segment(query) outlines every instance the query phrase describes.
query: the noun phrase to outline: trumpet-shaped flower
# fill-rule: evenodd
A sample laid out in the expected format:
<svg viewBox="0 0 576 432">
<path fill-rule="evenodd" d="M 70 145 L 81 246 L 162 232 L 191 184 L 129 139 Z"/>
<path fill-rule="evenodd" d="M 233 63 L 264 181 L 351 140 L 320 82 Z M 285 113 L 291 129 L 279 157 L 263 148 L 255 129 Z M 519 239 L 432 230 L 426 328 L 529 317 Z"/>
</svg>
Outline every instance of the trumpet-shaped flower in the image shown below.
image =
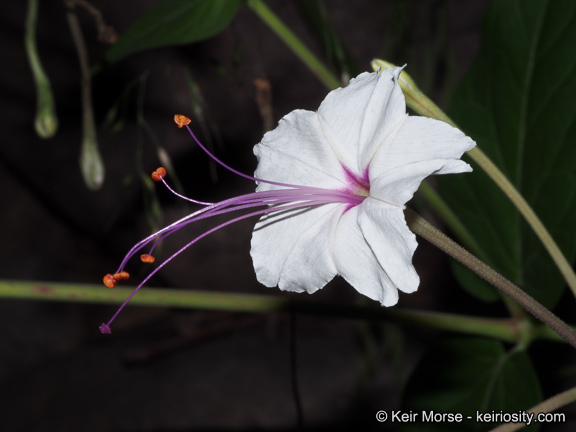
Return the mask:
<svg viewBox="0 0 576 432">
<path fill-rule="evenodd" d="M 258 183 L 256 192 L 213 204 L 190 200 L 205 207 L 141 241 L 132 248 L 115 274 L 106 276 L 104 282 L 109 287 L 128 277 L 124 269 L 127 260 L 149 243 L 157 244 L 164 237 L 197 220 L 234 211 L 262 207 L 217 226 L 194 239 L 153 271 L 135 291 L 178 253 L 212 232 L 246 217 L 261 215 L 252 235 L 251 253 L 257 278 L 264 285 L 288 291 L 313 293 L 340 274 L 360 293 L 388 307 L 397 303 L 399 291 L 410 293 L 418 288 L 419 278 L 412 264 L 412 257 L 417 245 L 415 236 L 407 227 L 403 212 L 406 202 L 410 200 L 424 178 L 430 175 L 469 172 L 472 168 L 460 159 L 463 153 L 474 147 L 475 143 L 460 131 L 440 121 L 406 115 L 405 100 L 397 80 L 402 68 L 393 68 L 378 72 L 360 74 L 345 87 L 330 92 L 316 112 L 297 110 L 285 116 L 274 131 L 268 132 L 254 150 L 259 161 L 254 178 L 239 173 L 207 153 L 225 168 Z M 206 151 L 188 126 L 189 120 L 182 116 L 175 116 L 180 127 L 186 126 L 198 144 Z M 165 171 L 159 169 L 152 177 L 164 183 Z M 102 332 L 108 333 L 114 317 L 100 328 Z M 151 252 L 142 256 L 143 261 L 152 262 Z"/>
</svg>

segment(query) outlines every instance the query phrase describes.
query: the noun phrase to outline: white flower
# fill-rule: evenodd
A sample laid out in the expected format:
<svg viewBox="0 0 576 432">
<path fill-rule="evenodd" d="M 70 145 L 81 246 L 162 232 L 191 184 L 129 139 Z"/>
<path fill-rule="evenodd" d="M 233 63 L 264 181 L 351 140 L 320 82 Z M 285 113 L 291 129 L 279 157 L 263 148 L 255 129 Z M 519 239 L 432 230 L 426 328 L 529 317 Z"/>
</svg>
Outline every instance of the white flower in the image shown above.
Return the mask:
<svg viewBox="0 0 576 432">
<path fill-rule="evenodd" d="M 126 263 L 146 246 L 150 249 L 140 257 L 144 263 L 153 263 L 155 259 L 151 254 L 159 242 L 198 221 L 239 211 L 248 211 L 208 230 L 194 238 L 151 271 L 134 290 L 109 321 L 100 326 L 101 333 L 111 333 L 110 325 L 129 301 L 148 280 L 179 254 L 208 235 L 238 221 L 262 215 L 253 232 L 251 253 L 258 280 L 268 287 L 278 286 L 283 290 L 314 293 L 338 274 L 342 275 L 356 290 L 386 306 L 396 304 L 399 290 L 410 293 L 418 289 L 419 279 L 411 262 L 417 244 L 404 219 L 403 208 L 426 176 L 471 171 L 470 166 L 459 159 L 464 152 L 474 147 L 475 143 L 458 130 L 440 121 L 406 115 L 404 98 L 398 82 L 401 67 L 377 73 L 362 73 L 346 87 L 330 92 L 316 112 L 297 110 L 284 117 L 276 129 L 266 134 L 254 150 L 259 162 L 254 178 L 236 171 L 211 154 L 196 137 L 189 126 L 190 118 L 176 114 L 175 121 L 179 127 L 185 127 L 199 146 L 218 163 L 235 174 L 258 183 L 257 192 L 231 198 L 217 203 L 208 203 L 184 197 L 171 189 L 165 181 L 166 169 L 160 168 L 152 174 L 153 180 L 161 182 L 176 195 L 203 207 L 136 243 L 126 255 L 115 273 L 104 276 L 103 283 L 110 288 L 130 276 L 125 270 Z"/>
<path fill-rule="evenodd" d="M 414 292 L 419 284 L 419 278 L 412 264 L 412 258 L 417 245 L 415 236 L 406 225 L 403 209 L 427 175 L 469 172 L 472 168 L 460 159 L 463 153 L 473 148 L 476 144 L 460 131 L 438 120 L 406 115 L 405 100 L 398 82 L 401 67 L 363 74 L 350 81 L 349 85 L 329 93 L 316 112 L 296 110 L 284 117 L 276 129 L 266 134 L 254 150 L 259 161 L 255 177 L 285 185 L 258 182 L 257 192 L 287 189 L 286 184 L 328 190 L 314 205 L 267 212 L 258 222 L 253 233 L 251 251 L 257 278 L 264 285 L 289 291 L 314 293 L 339 274 L 359 292 L 387 307 L 398 302 L 398 290 L 408 293 Z"/>
</svg>

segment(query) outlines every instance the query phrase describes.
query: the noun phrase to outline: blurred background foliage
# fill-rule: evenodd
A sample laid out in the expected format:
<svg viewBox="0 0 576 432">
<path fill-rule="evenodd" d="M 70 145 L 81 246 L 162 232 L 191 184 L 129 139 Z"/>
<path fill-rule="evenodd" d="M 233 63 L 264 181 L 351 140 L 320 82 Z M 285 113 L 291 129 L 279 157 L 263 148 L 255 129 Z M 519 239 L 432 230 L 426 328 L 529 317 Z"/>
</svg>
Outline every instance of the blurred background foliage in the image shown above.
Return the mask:
<svg viewBox="0 0 576 432">
<path fill-rule="evenodd" d="M 213 165 L 172 122 L 175 113 L 189 115 L 201 140 L 228 164 L 249 174 L 256 165 L 250 148 L 284 115 L 296 108 L 316 109 L 333 81 L 345 84 L 378 57 L 403 66 L 424 91 L 453 117 L 513 180 L 546 223 L 572 263 L 576 252 L 576 231 L 572 227 L 576 165 L 571 139 L 576 107 L 571 103 L 576 6 L 570 1 L 473 0 L 299 1 L 180 0 L 138 1 L 33 0 L 2 5 L 2 35 L 9 60 L 1 71 L 5 134 L 0 151 L 0 167 L 7 181 L 0 191 L 6 205 L 2 216 L 6 246 L 0 253 L 2 279 L 93 283 L 114 268 L 132 243 L 192 209 L 150 182 L 148 174 L 160 164 L 168 168 L 170 181 L 179 192 L 210 202 L 253 190 L 254 186 Z M 373 417 L 378 409 L 433 410 L 446 412 L 519 411 L 567 388 L 574 381 L 571 349 L 559 343 L 545 341 L 519 346 L 478 337 L 456 337 L 428 328 L 300 315 L 296 328 L 285 314 L 243 314 L 130 307 L 119 319 L 112 339 L 99 338 L 97 326 L 113 307 L 1 300 L 0 319 L 4 320 L 0 362 L 3 407 L 0 423 L 5 430 L 194 430 L 287 429 L 298 423 L 290 376 L 299 381 L 305 428 L 318 430 L 344 424 L 362 430 L 395 430 L 394 425 L 377 423 Z M 471 232 L 494 267 L 564 317 L 574 316 L 574 301 L 542 247 L 499 190 L 477 168 L 473 174 L 439 180 L 442 196 Z M 153 279 L 152 285 L 236 293 L 264 293 L 256 282 L 248 253 L 251 220 L 201 242 Z M 456 266 L 454 280 L 446 258 L 422 241 L 414 261 L 423 283 L 417 294 L 402 297 L 399 307 L 492 318 L 507 317 L 507 311 L 491 289 Z M 313 74 L 254 11 L 260 3 L 268 6 L 326 68 L 326 74 Z M 314 296 L 318 300 L 355 304 L 361 302 L 348 285 L 338 279 Z M 443 223 L 418 195 L 412 204 L 429 219 Z M 161 253 L 165 258 L 186 242 L 184 237 L 163 243 Z M 453 430 L 489 430 L 470 421 Z M 136 281 L 147 271 L 137 264 L 129 269 Z M 539 430 L 572 430 L 570 425 L 547 425 Z M 58 400 L 53 400 L 54 382 L 62 389 Z M 446 425 L 428 425 L 430 430 L 448 430 Z M 290 293 L 264 292 L 290 298 Z"/>
</svg>

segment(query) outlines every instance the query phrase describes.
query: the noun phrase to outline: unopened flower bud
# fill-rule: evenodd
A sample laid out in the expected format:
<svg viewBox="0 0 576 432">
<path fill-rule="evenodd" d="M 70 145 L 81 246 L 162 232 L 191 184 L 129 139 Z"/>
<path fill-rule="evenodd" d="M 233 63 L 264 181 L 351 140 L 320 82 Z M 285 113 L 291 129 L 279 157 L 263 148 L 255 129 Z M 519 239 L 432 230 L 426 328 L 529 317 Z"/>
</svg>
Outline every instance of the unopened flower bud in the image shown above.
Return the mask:
<svg viewBox="0 0 576 432">
<path fill-rule="evenodd" d="M 398 81 L 405 96 L 407 105 L 418 114 L 446 122 L 454 126 L 454 124 L 450 118 L 433 102 L 420 90 L 408 73 L 403 70 L 398 79 Z M 395 65 L 384 60 L 378 59 L 373 59 L 371 64 L 374 71 L 383 70 L 389 68 L 395 68 Z"/>
</svg>

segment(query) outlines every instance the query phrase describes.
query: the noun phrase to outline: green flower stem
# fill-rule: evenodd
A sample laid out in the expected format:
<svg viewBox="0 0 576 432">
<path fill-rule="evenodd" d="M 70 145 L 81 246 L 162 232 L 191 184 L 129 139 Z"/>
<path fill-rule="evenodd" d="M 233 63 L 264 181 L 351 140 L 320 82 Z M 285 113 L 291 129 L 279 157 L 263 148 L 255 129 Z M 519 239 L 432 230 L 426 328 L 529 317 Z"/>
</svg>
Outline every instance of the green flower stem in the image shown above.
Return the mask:
<svg viewBox="0 0 576 432">
<path fill-rule="evenodd" d="M 341 86 L 340 82 L 302 42 L 261 0 L 248 0 L 247 4 L 283 41 L 309 68 L 324 84 L 329 89 L 334 89 Z M 468 248 L 484 259 L 486 256 L 469 232 L 448 207 L 435 190 L 423 181 L 420 190 L 427 201 L 440 215 L 448 226 Z M 415 106 L 419 104 L 418 100 L 405 91 L 405 95 L 408 105 L 418 112 L 429 117 L 435 114 L 443 115 L 442 111 L 435 113 L 430 110 L 426 112 L 426 105 L 422 104 L 416 110 Z M 378 63 L 378 59 L 372 63 L 376 71 L 377 66 L 391 67 L 391 65 Z M 514 307 L 503 297 L 509 308 L 514 314 Z M 406 75 L 405 73 L 400 76 L 404 91 L 405 83 L 402 83 L 402 77 Z M 444 115 L 447 122 L 451 120 Z"/>
<path fill-rule="evenodd" d="M 328 88 L 333 89 L 341 86 L 339 81 L 298 38 L 268 7 L 262 0 L 248 0 L 247 4 L 260 19 L 267 24 L 294 53 Z"/>
<path fill-rule="evenodd" d="M 260 0 L 248 0 L 247 4 L 283 41 L 309 68 L 324 84 L 327 88 L 332 90 L 341 86 L 341 84 L 334 74 L 329 71 L 322 63 L 282 21 Z M 478 256 L 485 257 L 479 246 L 467 230 L 443 201 L 439 195 L 429 186 L 425 180 L 420 187 L 424 197 L 430 204 L 444 219 L 444 221 L 448 226 L 468 248 L 474 251 Z M 405 94 L 409 106 L 412 106 L 418 102 L 408 94 Z M 430 111 L 428 116 L 433 115 Z M 401 78 L 406 75 L 402 73 Z M 421 109 L 425 109 L 424 105 Z"/>
<path fill-rule="evenodd" d="M 563 254 L 552 237 L 533 210 L 520 193 L 504 174 L 477 145 L 475 148 L 467 152 L 468 156 L 478 164 L 506 195 L 522 215 L 538 237 L 550 255 L 576 297 L 576 275 Z M 405 94 L 407 105 L 417 113 L 421 115 L 443 121 L 457 128 L 458 127 L 437 105 L 421 92 L 409 75 L 404 72 L 400 75 L 399 82 Z M 375 70 L 379 66 L 384 68 L 395 66 L 381 60 L 373 60 L 372 65 Z"/>
<path fill-rule="evenodd" d="M 514 319 L 490 319 L 424 311 L 403 310 L 398 308 L 385 308 L 378 306 L 366 306 L 326 303 L 276 296 L 206 292 L 202 291 L 145 288 L 131 299 L 130 305 L 200 309 L 260 313 L 286 312 L 291 311 L 299 313 L 354 319 L 395 322 L 409 325 L 488 337 L 512 343 L 518 342 L 522 337 L 522 330 Z M 121 304 L 134 288 L 118 287 L 111 290 L 99 285 L 88 285 L 26 281 L 0 281 L 0 298 L 22 299 L 29 300 L 109 304 Z M 533 338 L 544 340 L 561 341 L 560 336 L 541 325 L 533 325 L 532 330 Z"/>
<path fill-rule="evenodd" d="M 477 162 L 506 194 L 531 226 L 546 248 L 572 290 L 576 294 L 576 276 L 567 261 L 550 235 L 531 208 L 520 194 L 504 175 L 479 148 L 476 147 L 467 153 L 471 158 Z M 292 50 L 330 90 L 340 86 L 338 79 L 323 65 L 270 9 L 260 0 L 248 0 L 247 4 Z M 421 115 L 440 120 L 457 127 L 451 119 L 420 91 L 411 78 L 403 79 L 408 74 L 402 73 L 400 81 L 408 106 L 416 112 Z M 424 186 L 422 190 L 426 199 L 445 219 L 446 223 L 465 244 L 481 256 L 485 256 L 470 234 L 436 193 L 423 181 Z M 392 67 L 393 65 L 375 59 L 373 67 Z M 510 302 L 505 300 L 509 309 L 515 316 L 518 312 Z"/>
<path fill-rule="evenodd" d="M 517 302 L 521 306 L 548 326 L 569 343 L 576 348 L 576 332 L 560 319 L 517 286 L 509 281 L 497 272 L 446 236 L 409 208 L 406 208 L 405 213 L 408 225 L 413 232 L 424 238 L 464 265 Z"/>
<path fill-rule="evenodd" d="M 452 209 L 448 206 L 442 198 L 425 180 L 420 185 L 419 191 L 427 201 L 438 213 L 449 228 L 465 247 L 480 259 L 490 266 L 494 266 L 489 258 L 457 216 L 453 213 Z M 499 292 L 502 300 L 512 316 L 518 319 L 522 319 L 525 313 L 523 309 L 509 297 Z"/>
<path fill-rule="evenodd" d="M 80 64 L 81 74 L 82 107 L 83 117 L 83 136 L 80 157 L 80 167 L 85 182 L 89 189 L 95 190 L 100 188 L 104 180 L 104 164 L 98 148 L 97 137 L 94 117 L 92 107 L 91 84 L 91 75 L 87 50 L 82 33 L 81 27 L 76 13 L 75 0 L 64 0 L 66 5 L 67 17 L 73 40 L 75 44 Z"/>
<path fill-rule="evenodd" d="M 37 96 L 37 106 L 35 122 L 35 128 L 38 135 L 43 138 L 50 138 L 57 132 L 58 123 L 54 101 L 49 80 L 42 66 L 36 47 L 36 26 L 38 11 L 38 0 L 29 0 L 26 20 L 25 39 L 24 39 L 26 51 L 31 68 L 36 88 Z"/>
<path fill-rule="evenodd" d="M 576 386 L 566 391 L 554 396 L 527 410 L 528 413 L 548 413 L 553 412 L 569 404 L 576 402 Z M 526 423 L 508 423 L 500 425 L 496 428 L 491 430 L 491 432 L 511 432 L 516 431 L 526 426 Z"/>
<path fill-rule="evenodd" d="M 576 296 L 576 275 L 571 266 L 546 228 L 530 206 L 514 186 L 492 161 L 477 146 L 467 153 L 475 162 L 479 164 L 508 197 L 524 217 L 544 246 L 547 250 L 575 296 Z"/>
<path fill-rule="evenodd" d="M 488 257 L 466 227 L 454 213 L 450 207 L 445 202 L 439 194 L 426 182 L 422 182 L 420 186 L 419 191 L 427 201 L 438 213 L 442 219 L 450 228 L 450 229 L 454 234 L 462 243 L 465 247 L 485 262 L 490 262 Z"/>
</svg>

